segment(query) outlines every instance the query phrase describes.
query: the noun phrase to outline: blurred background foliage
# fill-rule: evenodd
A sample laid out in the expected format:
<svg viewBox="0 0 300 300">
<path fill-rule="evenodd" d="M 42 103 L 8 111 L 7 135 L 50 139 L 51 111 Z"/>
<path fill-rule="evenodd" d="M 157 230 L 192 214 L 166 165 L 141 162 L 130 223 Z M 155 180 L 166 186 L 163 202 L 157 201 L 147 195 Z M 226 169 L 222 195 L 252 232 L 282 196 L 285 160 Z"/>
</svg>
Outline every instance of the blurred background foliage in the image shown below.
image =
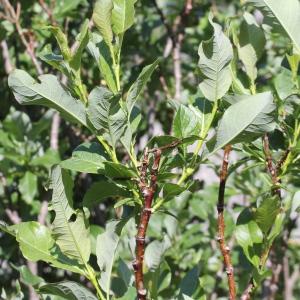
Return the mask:
<svg viewBox="0 0 300 300">
<path fill-rule="evenodd" d="M 51 24 L 58 24 L 68 36 L 68 40 L 73 44 L 81 26 L 86 18 L 91 18 L 94 1 L 82 0 L 61 0 L 37 1 L 9 1 L 14 8 L 20 7 L 18 21 L 22 34 L 18 31 L 15 23 L 5 16 L 4 6 L 7 1 L 0 1 L 0 39 L 1 45 L 0 66 L 0 151 L 0 219 L 10 224 L 31 220 L 38 220 L 42 223 L 50 222 L 47 216 L 47 204 L 51 194 L 47 189 L 48 173 L 51 165 L 71 156 L 73 149 L 83 142 L 94 139 L 84 131 L 59 118 L 54 111 L 36 106 L 19 106 L 7 86 L 7 74 L 16 67 L 27 70 L 34 78 L 40 73 L 21 39 L 25 38 L 43 73 L 57 73 L 40 58 L 50 44 L 54 53 L 59 53 L 56 41 L 46 26 Z M 210 0 L 194 0 L 191 12 L 174 34 L 183 34 L 180 46 L 180 88 L 176 91 L 176 53 L 170 53 L 170 34 L 166 27 L 173 28 L 185 4 L 184 0 L 139 0 L 136 4 L 136 24 L 126 33 L 121 62 L 124 73 L 122 77 L 126 90 L 141 71 L 142 67 L 153 62 L 157 57 L 165 56 L 149 84 L 141 102 L 143 116 L 137 139 L 140 151 L 152 136 L 170 133 L 173 113 L 165 100 L 175 99 L 183 103 L 193 102 L 197 93 L 199 80 L 197 75 L 198 49 L 200 42 L 209 38 L 212 30 L 208 22 L 208 14 L 212 13 L 215 18 L 232 37 L 239 34 L 244 10 L 240 1 Z M 173 299 L 183 277 L 199 275 L 199 282 L 190 281 L 189 289 L 197 291 L 195 299 L 227 299 L 226 273 L 222 271 L 222 261 L 216 240 L 216 228 L 217 176 L 220 157 L 216 155 L 213 164 L 202 167 L 196 175 L 197 183 L 202 189 L 196 192 L 186 192 L 169 202 L 170 214 L 158 213 L 151 217 L 146 254 L 146 265 L 151 270 L 161 255 L 165 255 L 159 273 L 148 273 L 147 281 L 154 281 L 158 278 L 161 299 Z M 233 261 L 240 291 L 247 285 L 251 268 L 241 249 L 231 238 L 237 216 L 243 207 L 264 198 L 264 193 L 270 185 L 263 163 L 239 168 L 238 162 L 243 157 L 235 156 L 232 165 L 238 169 L 229 179 L 226 194 L 228 205 L 226 235 L 232 250 Z M 56 282 L 68 278 L 82 280 L 77 275 L 53 269 L 43 263 L 34 264 L 26 262 L 20 253 L 16 241 L 0 232 L 0 292 L 5 299 L 35 299 L 28 285 L 32 279 L 27 267 L 34 274 L 38 274 L 49 282 Z M 300 192 L 296 193 L 300 184 L 297 167 L 289 177 L 284 206 L 288 207 L 291 217 L 285 222 L 290 222 L 290 242 L 284 256 L 287 262 L 285 271 L 279 275 L 283 278 L 278 284 L 280 291 L 278 299 L 286 299 L 287 281 L 293 284 L 293 295 L 300 295 L 299 269 L 300 259 L 299 250 L 300 238 L 295 229 L 297 209 L 300 205 Z M 290 75 L 282 71 L 287 64 L 285 57 L 286 49 L 286 38 L 269 32 L 266 36 L 265 50 L 259 60 L 257 85 L 260 90 L 269 89 L 283 94 L 288 87 L 282 87 L 283 78 Z M 119 208 L 114 208 L 114 202 L 108 198 L 94 208 L 91 214 L 91 236 L 95 236 L 102 231 L 107 220 L 119 214 Z M 128 246 L 133 241 L 134 221 L 126 224 L 126 233 L 119 250 L 120 258 L 116 266 L 115 274 L 119 274 L 132 259 L 132 251 Z M 103 80 L 89 52 L 84 51 L 82 79 L 89 90 Z M 78 206 L 89 187 L 99 179 L 99 175 L 73 173 L 75 184 L 75 198 Z M 275 132 L 271 138 L 272 150 L 285 149 L 284 140 L 279 131 Z M 122 296 L 124 289 L 120 277 L 116 275 L 112 288 L 117 295 Z M 247 88 L 251 88 L 242 66 L 237 73 L 239 78 Z M 281 104 L 282 113 L 295 109 L 292 100 Z M 260 160 L 261 153 L 254 147 L 244 150 Z M 264 285 L 257 299 L 263 299 Z M 253 12 L 258 21 L 261 17 L 258 11 Z M 280 251 L 280 245 L 274 245 L 275 251 Z M 156 254 L 147 256 L 147 250 Z M 44 3 L 51 11 L 45 10 Z M 129 158 L 124 154 L 124 161 Z"/>
</svg>

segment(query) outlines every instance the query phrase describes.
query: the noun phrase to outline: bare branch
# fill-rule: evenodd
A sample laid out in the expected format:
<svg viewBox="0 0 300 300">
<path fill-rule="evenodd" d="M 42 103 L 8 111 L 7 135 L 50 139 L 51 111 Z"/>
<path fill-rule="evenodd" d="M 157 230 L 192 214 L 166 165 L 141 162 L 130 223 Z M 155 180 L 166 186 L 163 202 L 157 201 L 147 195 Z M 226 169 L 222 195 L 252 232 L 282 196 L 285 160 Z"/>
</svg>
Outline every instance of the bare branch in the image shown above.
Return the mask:
<svg viewBox="0 0 300 300">
<path fill-rule="evenodd" d="M 52 0 L 50 8 L 47 4 L 46 4 L 44 0 L 39 0 L 39 2 L 41 6 L 48 16 L 50 21 L 53 26 L 57 25 L 56 19 L 55 21 L 53 14 L 53 11 L 52 11 L 54 8 L 55 3 Z"/>
<path fill-rule="evenodd" d="M 60 124 L 60 120 L 61 120 L 58 112 L 55 112 L 52 119 L 51 129 L 50 138 L 50 145 L 51 149 L 56 150 L 58 150 L 59 131 Z"/>
<path fill-rule="evenodd" d="M 38 61 L 35 54 L 34 44 L 32 41 L 32 35 L 29 35 L 29 39 L 27 38 L 26 38 L 24 29 L 21 26 L 20 22 L 21 6 L 20 2 L 17 2 L 17 5 L 15 10 L 9 0 L 1 0 L 1 2 L 4 8 L 7 18 L 11 19 L 13 24 L 14 23 L 18 34 L 22 43 L 26 49 L 27 54 L 29 55 L 39 75 L 43 74 L 43 72 L 39 62 Z"/>
<path fill-rule="evenodd" d="M 164 53 L 164 57 L 168 56 L 172 50 L 173 61 L 174 65 L 174 70 L 173 70 L 175 81 L 175 93 L 174 98 L 179 101 L 181 97 L 182 80 L 181 59 L 181 49 L 184 38 L 185 28 L 187 23 L 188 17 L 192 11 L 193 5 L 193 0 L 186 0 L 185 4 L 182 11 L 175 20 L 173 26 L 172 24 L 172 28 L 168 23 L 164 14 L 158 5 L 156 0 L 151 0 L 156 10 L 160 17 L 162 23 L 166 29 L 168 37 L 166 47 Z"/>
<path fill-rule="evenodd" d="M 2 55 L 4 62 L 4 67 L 6 74 L 10 74 L 14 68 L 10 58 L 9 53 L 7 42 L 4 40 L 2 41 L 1 41 Z"/>
</svg>

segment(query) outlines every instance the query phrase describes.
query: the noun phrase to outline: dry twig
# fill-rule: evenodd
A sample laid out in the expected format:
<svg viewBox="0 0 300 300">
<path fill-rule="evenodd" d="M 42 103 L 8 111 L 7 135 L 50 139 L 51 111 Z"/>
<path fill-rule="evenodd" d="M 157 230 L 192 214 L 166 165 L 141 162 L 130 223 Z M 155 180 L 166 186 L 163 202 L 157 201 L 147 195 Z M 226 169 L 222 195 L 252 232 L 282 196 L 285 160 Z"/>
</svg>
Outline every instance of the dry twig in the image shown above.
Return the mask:
<svg viewBox="0 0 300 300">
<path fill-rule="evenodd" d="M 185 4 L 182 11 L 177 17 L 174 22 L 172 26 L 169 25 L 163 12 L 158 5 L 156 0 L 151 0 L 157 12 L 160 17 L 162 23 L 166 29 L 168 38 L 167 41 L 166 48 L 164 52 L 164 57 L 168 57 L 171 51 L 172 51 L 174 66 L 175 90 L 175 97 L 174 95 L 175 100 L 180 100 L 181 96 L 182 79 L 181 60 L 181 49 L 184 38 L 185 32 L 185 26 L 186 28 L 188 18 L 192 10 L 193 6 L 193 0 L 186 0 Z M 163 91 L 166 91 L 165 86 Z M 162 85 L 164 83 L 161 81 Z"/>
</svg>

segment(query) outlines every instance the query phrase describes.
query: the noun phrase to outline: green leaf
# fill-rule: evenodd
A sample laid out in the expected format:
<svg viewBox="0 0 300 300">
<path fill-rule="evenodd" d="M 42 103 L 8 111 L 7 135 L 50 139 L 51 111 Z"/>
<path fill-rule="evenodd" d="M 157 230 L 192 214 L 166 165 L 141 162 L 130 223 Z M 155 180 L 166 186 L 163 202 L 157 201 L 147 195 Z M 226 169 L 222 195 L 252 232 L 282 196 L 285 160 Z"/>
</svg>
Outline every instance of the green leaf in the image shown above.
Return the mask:
<svg viewBox="0 0 300 300">
<path fill-rule="evenodd" d="M 105 232 L 97 237 L 96 252 L 97 258 L 97 262 L 101 272 L 101 276 L 99 282 L 103 290 L 108 293 L 110 290 L 113 263 L 114 263 L 117 248 L 120 238 L 116 232 L 117 226 L 121 221 L 111 221 L 107 226 Z"/>
<path fill-rule="evenodd" d="M 284 100 L 290 96 L 297 93 L 298 92 L 295 85 L 293 81 L 293 76 L 291 71 L 283 67 L 281 67 L 281 69 L 274 79 L 274 84 L 276 91 L 278 95 L 281 100 Z"/>
<path fill-rule="evenodd" d="M 280 211 L 280 203 L 277 195 L 272 197 L 268 197 L 263 199 L 259 206 L 254 213 L 254 218 L 256 222 L 257 223 L 264 234 L 268 233 L 268 232 L 273 225 L 275 221 L 276 217 Z"/>
<path fill-rule="evenodd" d="M 69 281 L 62 281 L 64 282 L 54 283 L 50 283 L 43 285 L 39 288 L 39 292 L 42 294 L 48 294 L 63 297 L 63 299 L 72 300 L 97 300 L 97 297 L 92 294 L 88 289 L 81 285 L 75 282 Z"/>
<path fill-rule="evenodd" d="M 44 261 L 49 263 L 54 267 L 62 269 L 81 274 L 84 274 L 84 272 L 77 262 L 71 260 L 66 257 L 55 248 L 55 242 L 53 238 L 50 230 L 46 227 L 36 222 L 24 222 L 13 226 L 14 230 L 16 234 L 16 239 L 19 244 L 21 252 L 25 258 L 31 261 Z"/>
<path fill-rule="evenodd" d="M 135 299 L 136 295 L 136 289 L 132 287 L 129 287 L 129 288 L 125 294 L 120 298 L 116 298 L 119 300 L 130 300 Z"/>
<path fill-rule="evenodd" d="M 115 34 L 118 35 L 123 33 L 127 30 L 133 25 L 134 21 L 134 17 L 135 13 L 134 6 L 137 0 L 113 0 L 112 21 L 112 27 Z"/>
<path fill-rule="evenodd" d="M 27 171 L 24 176 L 20 181 L 19 186 L 19 190 L 21 193 L 22 198 L 26 201 L 25 202 L 29 204 L 33 201 L 35 196 L 36 196 L 38 191 L 37 180 L 38 179 L 36 175 L 29 171 Z"/>
<path fill-rule="evenodd" d="M 20 275 L 21 281 L 27 285 L 32 286 L 36 286 L 45 281 L 44 280 L 44 279 L 36 275 L 34 275 L 28 267 L 24 265 L 16 268 L 20 273 Z"/>
<path fill-rule="evenodd" d="M 244 19 L 241 25 L 240 29 L 238 49 L 239 58 L 243 63 L 245 67 L 248 76 L 253 83 L 257 76 L 257 71 L 256 64 L 262 55 L 264 48 L 266 42 L 263 30 L 260 27 L 257 23 L 254 17 L 245 11 L 244 15 Z"/>
<path fill-rule="evenodd" d="M 269 91 L 251 96 L 243 97 L 243 99 L 232 105 L 226 110 L 218 126 L 216 138 L 216 144 L 212 152 L 214 152 L 228 144 L 237 143 L 243 141 L 250 141 L 262 134 L 273 130 L 275 125 L 274 120 L 271 114 L 275 110 L 275 106 L 273 102 L 273 96 Z"/>
<path fill-rule="evenodd" d="M 200 114 L 192 107 L 188 107 L 184 105 L 181 104 L 175 115 L 173 123 L 172 129 L 174 133 L 175 137 L 182 139 L 193 135 L 199 135 L 200 133 L 201 125 L 201 121 Z"/>
<path fill-rule="evenodd" d="M 119 179 L 128 179 L 137 177 L 137 175 L 134 171 L 134 170 L 127 167 L 121 164 L 110 162 L 106 162 L 105 165 L 105 176 L 112 178 Z"/>
<path fill-rule="evenodd" d="M 300 36 L 299 32 L 300 24 L 300 4 L 299 0 L 248 0 L 247 2 L 252 4 L 262 9 L 265 16 L 264 22 L 272 27 L 277 32 L 279 25 L 290 38 L 294 44 L 296 48 L 298 53 L 300 53 Z"/>
<path fill-rule="evenodd" d="M 145 254 L 145 262 L 149 270 L 153 271 L 159 268 L 161 261 L 162 263 L 163 256 L 166 250 L 164 242 L 160 242 L 156 240 L 154 241 L 153 241 L 146 247 Z"/>
<path fill-rule="evenodd" d="M 128 121 L 127 122 L 126 129 L 122 137 L 121 138 L 121 142 L 129 154 L 130 153 L 131 153 L 134 143 L 134 135 L 136 132 L 140 123 L 142 116 L 139 108 L 135 106 L 134 106 L 132 110 Z"/>
<path fill-rule="evenodd" d="M 127 117 L 124 111 L 120 106 L 120 97 L 113 95 L 110 91 L 105 88 L 101 87 L 97 87 L 90 93 L 89 98 L 89 103 L 87 112 L 90 121 L 94 127 L 100 134 L 106 133 L 111 144 L 114 147 L 124 132 L 127 121 Z"/>
<path fill-rule="evenodd" d="M 32 129 L 32 124 L 28 115 L 22 112 L 16 111 L 12 111 L 5 119 L 2 124 L 3 124 L 3 129 L 7 132 L 14 136 L 14 138 L 18 140 L 19 141 L 24 141 L 24 139 L 28 136 L 30 136 L 30 133 Z"/>
<path fill-rule="evenodd" d="M 229 39 L 225 35 L 222 31 L 221 26 L 211 20 L 209 20 L 214 29 L 214 34 L 212 38 L 207 41 L 201 42 L 198 52 L 199 56 L 199 67 L 201 72 L 203 76 L 203 81 L 199 84 L 200 89 L 205 97 L 206 98 L 211 101 L 216 101 L 221 98 L 226 94 L 230 87 L 232 81 L 230 67 L 230 63 L 233 57 L 233 53 L 232 46 Z"/>
<path fill-rule="evenodd" d="M 142 71 L 136 80 L 132 85 L 129 90 L 127 95 L 126 102 L 129 114 L 130 114 L 133 108 L 141 93 L 146 85 L 147 82 L 150 78 L 153 72 L 156 68 L 158 65 L 160 61 L 159 59 L 155 60 L 152 64 L 148 65 L 142 69 Z"/>
<path fill-rule="evenodd" d="M 116 79 L 113 67 L 113 61 L 110 52 L 109 48 L 100 35 L 96 33 L 93 33 L 90 40 L 88 44 L 88 49 L 91 54 L 94 58 L 97 63 L 99 69 L 106 83 L 109 88 L 114 94 L 118 94 L 117 82 L 116 84 Z"/>
<path fill-rule="evenodd" d="M 8 85 L 12 90 L 17 101 L 22 105 L 43 105 L 50 108 L 53 108 L 60 112 L 67 120 L 82 124 L 87 127 L 85 108 L 82 102 L 72 97 L 70 93 L 63 87 L 54 75 L 43 75 L 39 76 L 40 83 L 36 82 L 29 74 L 24 71 L 17 69 L 10 74 L 8 80 Z"/>
<path fill-rule="evenodd" d="M 112 33 L 111 22 L 113 6 L 113 1 L 111 0 L 98 0 L 95 5 L 92 18 L 93 18 L 94 23 L 104 40 L 110 49 L 112 48 L 113 32 Z"/>
<path fill-rule="evenodd" d="M 97 174 L 104 170 L 104 163 L 108 158 L 101 145 L 98 143 L 92 142 L 94 143 L 84 143 L 78 146 L 72 153 L 72 157 L 68 159 L 61 162 L 60 165 L 62 168 L 84 173 L 90 173 Z"/>
<path fill-rule="evenodd" d="M 75 49 L 73 50 L 72 57 L 70 61 L 70 67 L 76 71 L 80 71 L 81 61 L 82 54 L 87 45 L 89 41 L 89 20 L 85 20 L 84 24 L 83 24 L 80 32 L 76 39 L 77 44 Z"/>
<path fill-rule="evenodd" d="M 163 197 L 166 201 L 171 199 L 177 196 L 186 190 L 186 188 L 173 183 L 165 183 L 163 189 Z"/>
<path fill-rule="evenodd" d="M 58 166 L 52 167 L 51 180 L 51 188 L 53 189 L 52 200 L 52 207 L 55 213 L 55 217 L 52 224 L 53 226 L 53 235 L 57 243 L 64 254 L 79 261 L 81 264 L 86 265 L 89 259 L 91 251 L 91 247 L 89 235 L 89 225 L 83 211 L 75 211 L 73 208 L 73 182 L 71 177 L 66 170 L 62 169 Z"/>
<path fill-rule="evenodd" d="M 59 70 L 62 73 L 67 76 L 69 75 L 69 71 L 67 68 L 67 64 L 66 64 L 62 55 L 53 53 L 52 48 L 53 47 L 49 44 L 47 44 L 42 50 L 39 54 L 38 52 L 38 57 L 43 61 L 50 65 L 51 66 L 55 69 Z"/>
<path fill-rule="evenodd" d="M 55 19 L 56 19 L 68 16 L 81 4 L 87 4 L 86 0 L 58 0 L 60 1 L 56 1 L 55 6 L 53 11 Z"/>
<path fill-rule="evenodd" d="M 109 197 L 120 197 L 118 196 L 126 197 L 131 196 L 129 192 L 119 187 L 119 186 L 112 182 L 104 181 L 101 181 L 94 183 L 86 193 L 83 199 L 83 205 L 86 207 L 91 207 L 97 205 Z"/>
<path fill-rule="evenodd" d="M 195 267 L 189 271 L 182 280 L 180 284 L 180 294 L 182 298 L 184 295 L 188 296 L 192 296 L 199 284 L 199 274 L 200 272 L 198 267 Z"/>
<path fill-rule="evenodd" d="M 132 272 L 129 268 L 127 264 L 121 259 L 120 258 L 117 271 L 119 276 L 123 281 L 126 287 L 129 288 L 133 280 Z"/>
<path fill-rule="evenodd" d="M 269 245 L 272 245 L 276 237 L 280 234 L 284 227 L 283 228 L 283 224 L 285 219 L 285 213 L 278 213 L 274 221 L 273 227 L 272 227 L 270 232 L 268 236 L 268 241 Z"/>
<path fill-rule="evenodd" d="M 67 37 L 66 36 L 59 27 L 55 26 L 47 26 L 49 27 L 45 27 L 51 31 L 51 32 L 55 37 L 59 46 L 64 59 L 68 62 L 71 58 L 71 51 L 68 45 Z"/>
<path fill-rule="evenodd" d="M 258 269 L 260 265 L 260 261 L 261 249 L 263 241 L 263 234 L 257 223 L 254 220 L 252 212 L 247 208 L 242 211 L 238 218 L 235 232 L 235 236 L 239 245 L 243 248 L 243 252 L 251 263 Z"/>
<path fill-rule="evenodd" d="M 38 157 L 36 157 L 31 160 L 30 165 L 35 166 L 42 166 L 48 168 L 49 168 L 55 164 L 58 164 L 60 161 L 60 157 L 58 151 L 53 149 L 49 148 L 44 154 Z"/>
</svg>

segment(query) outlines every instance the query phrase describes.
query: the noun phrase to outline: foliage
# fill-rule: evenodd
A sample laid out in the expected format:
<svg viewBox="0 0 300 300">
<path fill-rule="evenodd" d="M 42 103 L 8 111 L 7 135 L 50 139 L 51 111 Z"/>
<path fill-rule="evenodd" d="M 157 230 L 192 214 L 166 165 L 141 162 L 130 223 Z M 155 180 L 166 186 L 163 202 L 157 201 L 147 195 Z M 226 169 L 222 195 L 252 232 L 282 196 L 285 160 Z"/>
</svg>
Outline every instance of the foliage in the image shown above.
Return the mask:
<svg viewBox="0 0 300 300">
<path fill-rule="evenodd" d="M 299 186 L 300 130 L 299 116 L 300 10 L 298 0 L 216 1 L 144 1 L 130 0 L 26 1 L 19 3 L 2 0 L 0 4 L 1 77 L 0 88 L 2 95 L 0 118 L 0 263 L 1 299 L 147 299 L 212 299 L 228 297 L 233 300 L 243 294 L 251 299 L 289 299 L 300 292 L 299 277 L 299 240 L 295 234 L 300 204 Z"/>
</svg>

